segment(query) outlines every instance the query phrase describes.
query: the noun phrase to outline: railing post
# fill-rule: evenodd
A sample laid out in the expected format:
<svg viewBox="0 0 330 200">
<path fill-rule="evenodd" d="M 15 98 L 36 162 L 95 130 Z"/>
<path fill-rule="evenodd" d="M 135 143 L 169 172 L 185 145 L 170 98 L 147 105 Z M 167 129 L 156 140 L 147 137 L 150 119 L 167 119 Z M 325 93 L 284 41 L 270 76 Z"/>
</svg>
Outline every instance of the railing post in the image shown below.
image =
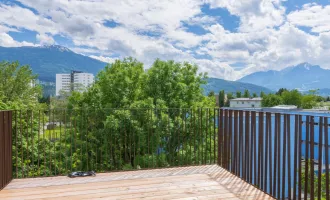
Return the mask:
<svg viewBox="0 0 330 200">
<path fill-rule="evenodd" d="M 0 190 L 1 190 L 8 184 L 9 184 L 12 179 L 12 111 L 0 111 Z"/>
</svg>

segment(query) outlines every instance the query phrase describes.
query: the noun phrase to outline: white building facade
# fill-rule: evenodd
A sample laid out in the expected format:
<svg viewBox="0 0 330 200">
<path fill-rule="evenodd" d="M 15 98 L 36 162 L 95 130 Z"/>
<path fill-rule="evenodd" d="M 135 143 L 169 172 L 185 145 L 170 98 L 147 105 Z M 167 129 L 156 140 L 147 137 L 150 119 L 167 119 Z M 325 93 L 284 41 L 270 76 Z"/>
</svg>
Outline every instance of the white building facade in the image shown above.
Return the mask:
<svg viewBox="0 0 330 200">
<path fill-rule="evenodd" d="M 85 73 L 78 71 L 72 71 L 71 74 L 56 74 L 56 96 L 59 96 L 61 91 L 69 92 L 73 90 L 76 91 L 83 91 L 91 85 L 94 81 L 94 75 L 90 73 Z"/>
<path fill-rule="evenodd" d="M 231 99 L 230 102 L 230 107 L 237 108 L 260 108 L 261 106 L 261 104 L 262 98 L 237 98 L 235 99 Z"/>
<path fill-rule="evenodd" d="M 89 87 L 94 81 L 94 75 L 89 73 L 74 73 L 73 76 L 74 90 L 77 90 L 82 91 Z"/>
<path fill-rule="evenodd" d="M 71 75 L 69 74 L 56 74 L 56 96 L 59 96 L 61 90 L 66 92 L 70 92 L 71 90 Z"/>
</svg>

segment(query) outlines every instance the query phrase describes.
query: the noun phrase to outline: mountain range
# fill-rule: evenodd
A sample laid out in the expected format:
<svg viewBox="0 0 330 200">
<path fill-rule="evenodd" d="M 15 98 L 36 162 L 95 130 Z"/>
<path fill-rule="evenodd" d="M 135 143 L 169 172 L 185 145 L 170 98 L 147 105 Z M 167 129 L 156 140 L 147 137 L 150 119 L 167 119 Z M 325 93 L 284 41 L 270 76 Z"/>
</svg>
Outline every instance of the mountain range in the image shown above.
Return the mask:
<svg viewBox="0 0 330 200">
<path fill-rule="evenodd" d="M 64 47 L 56 45 L 50 45 L 52 46 L 28 47 L 14 47 L 12 48 L 0 47 L 0 61 L 18 61 L 22 65 L 29 65 L 32 69 L 34 73 L 38 74 L 39 80 L 44 83 L 45 95 L 53 94 L 54 88 L 54 84 L 47 84 L 47 82 L 55 82 L 55 73 L 67 73 L 73 70 L 77 70 L 95 74 L 105 67 L 107 63 L 76 53 Z M 242 83 L 231 81 L 227 81 L 222 79 L 210 78 L 207 84 L 203 85 L 205 94 L 207 94 L 211 91 L 217 93 L 221 90 L 228 92 L 244 91 L 246 89 L 250 90 L 250 94 L 255 92 L 259 94 L 262 90 L 266 93 L 270 92 L 270 89 L 247 83 Z"/>
<path fill-rule="evenodd" d="M 217 93 L 221 90 L 225 90 L 227 92 L 232 92 L 248 90 L 252 93 L 256 93 L 258 94 L 262 91 L 266 93 L 276 91 L 280 88 L 294 89 L 298 89 L 303 92 L 313 89 L 320 89 L 319 93 L 322 95 L 330 95 L 330 70 L 324 69 L 317 65 L 313 65 L 308 63 L 303 63 L 296 66 L 291 66 L 279 71 L 272 70 L 263 72 L 257 72 L 246 76 L 236 81 L 228 81 L 221 79 L 213 78 L 209 78 L 207 84 L 203 86 L 206 94 L 208 94 L 211 90 Z M 107 63 L 76 53 L 65 47 L 54 45 L 50 46 L 28 47 L 0 47 L 0 61 L 18 61 L 22 65 L 29 65 L 32 69 L 34 73 L 39 75 L 39 80 L 43 82 L 55 82 L 55 73 L 68 73 L 72 70 L 77 70 L 92 73 L 95 75 L 107 65 Z"/>
<path fill-rule="evenodd" d="M 0 61 L 18 61 L 22 65 L 29 65 L 32 69 L 34 73 L 39 75 L 39 80 L 47 82 L 55 82 L 55 73 L 67 73 L 73 70 L 78 70 L 90 73 L 96 74 L 102 69 L 106 66 L 106 63 L 100 61 L 80 54 L 75 53 L 67 48 L 61 46 L 55 45 L 50 46 L 30 47 L 0 47 Z"/>
<path fill-rule="evenodd" d="M 210 93 L 208 92 L 214 91 L 217 95 L 219 91 L 223 90 L 227 93 L 231 93 L 230 92 L 234 93 L 238 91 L 242 92 L 242 94 L 243 94 L 245 90 L 249 90 L 250 94 L 257 93 L 255 94 L 259 95 L 261 91 L 267 94 L 272 92 L 270 89 L 260 86 L 254 84 L 238 82 L 239 81 L 229 81 L 221 79 L 215 78 L 208 78 L 207 82 L 208 83 L 202 86 L 204 88 L 204 92 L 206 95 Z"/>
<path fill-rule="evenodd" d="M 297 89 L 303 92 L 314 89 L 320 89 L 320 93 L 330 94 L 328 88 L 330 88 L 330 70 L 324 69 L 317 65 L 313 65 L 309 63 L 301 63 L 300 65 L 288 67 L 282 70 L 278 71 L 273 70 L 262 72 L 256 72 L 252 74 L 246 76 L 238 80 L 238 81 L 252 84 L 261 85 L 275 91 L 281 88 L 293 89 Z"/>
</svg>

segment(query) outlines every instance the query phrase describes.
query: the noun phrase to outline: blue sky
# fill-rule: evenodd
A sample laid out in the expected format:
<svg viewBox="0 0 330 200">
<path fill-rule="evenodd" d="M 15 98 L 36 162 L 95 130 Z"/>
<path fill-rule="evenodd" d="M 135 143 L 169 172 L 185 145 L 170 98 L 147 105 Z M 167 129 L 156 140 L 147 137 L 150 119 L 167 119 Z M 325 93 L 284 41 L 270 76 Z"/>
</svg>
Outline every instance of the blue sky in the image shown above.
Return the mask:
<svg viewBox="0 0 330 200">
<path fill-rule="evenodd" d="M 65 46 L 78 53 L 107 62 L 112 62 L 123 57 L 132 56 L 144 63 L 146 68 L 150 67 L 156 58 L 175 60 L 179 62 L 187 61 L 197 64 L 202 72 L 207 72 L 210 77 L 215 77 L 234 80 L 253 72 L 273 69 L 277 70 L 304 62 L 308 62 L 319 65 L 324 68 L 330 68 L 330 0 L 203 0 L 120 0 L 0 0 L 0 46 L 10 47 L 51 45 L 55 44 Z"/>
</svg>

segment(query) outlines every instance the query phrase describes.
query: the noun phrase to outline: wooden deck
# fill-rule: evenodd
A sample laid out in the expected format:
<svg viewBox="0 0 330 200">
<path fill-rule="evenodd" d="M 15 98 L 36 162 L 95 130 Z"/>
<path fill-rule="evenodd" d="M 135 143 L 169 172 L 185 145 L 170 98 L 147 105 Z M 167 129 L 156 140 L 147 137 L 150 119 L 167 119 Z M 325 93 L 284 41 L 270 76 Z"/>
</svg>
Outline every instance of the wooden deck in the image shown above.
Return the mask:
<svg viewBox="0 0 330 200">
<path fill-rule="evenodd" d="M 134 199 L 157 200 L 164 199 L 168 200 L 177 199 L 224 199 L 228 200 L 247 199 L 265 200 L 270 199 L 274 199 L 218 166 L 216 165 L 185 167 L 123 172 L 116 172 L 99 174 L 95 177 L 79 178 L 57 177 L 18 179 L 12 181 L 4 190 L 0 191 L 0 200 L 11 199 L 63 199 L 68 200 L 79 199 L 108 199 L 127 200 Z"/>
</svg>

